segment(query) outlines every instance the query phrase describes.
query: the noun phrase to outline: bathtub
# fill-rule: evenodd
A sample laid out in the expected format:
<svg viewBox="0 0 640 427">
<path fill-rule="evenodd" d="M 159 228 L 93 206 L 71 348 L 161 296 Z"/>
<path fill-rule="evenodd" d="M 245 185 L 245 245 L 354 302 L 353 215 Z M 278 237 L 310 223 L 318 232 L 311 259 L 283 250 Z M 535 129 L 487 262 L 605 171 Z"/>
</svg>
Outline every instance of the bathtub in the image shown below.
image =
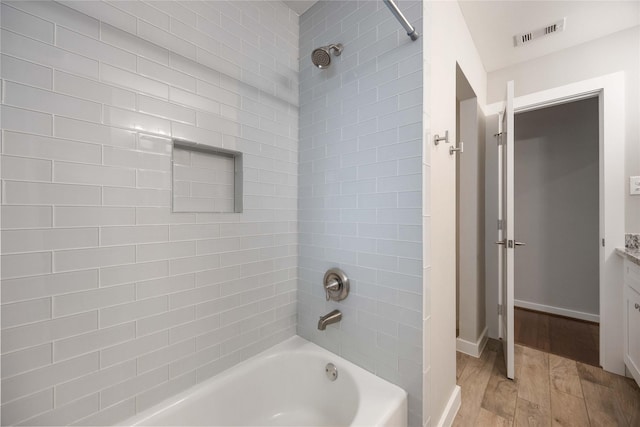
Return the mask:
<svg viewBox="0 0 640 427">
<path fill-rule="evenodd" d="M 295 336 L 214 377 L 156 405 L 119 424 L 131 426 L 353 426 L 407 426 L 407 395 L 404 390 L 386 381 L 300 337 Z M 331 381 L 325 369 L 330 362 L 338 369 L 336 381 Z"/>
</svg>

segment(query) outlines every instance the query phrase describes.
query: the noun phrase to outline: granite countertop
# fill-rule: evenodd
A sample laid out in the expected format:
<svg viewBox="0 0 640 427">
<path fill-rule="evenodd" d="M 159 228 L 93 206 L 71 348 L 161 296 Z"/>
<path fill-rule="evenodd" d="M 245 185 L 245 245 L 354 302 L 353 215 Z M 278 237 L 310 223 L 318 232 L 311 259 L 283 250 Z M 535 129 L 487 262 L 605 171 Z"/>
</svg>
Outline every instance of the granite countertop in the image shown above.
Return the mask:
<svg viewBox="0 0 640 427">
<path fill-rule="evenodd" d="M 616 252 L 621 256 L 625 257 L 633 262 L 638 265 L 640 265 L 640 248 L 616 248 Z"/>
</svg>

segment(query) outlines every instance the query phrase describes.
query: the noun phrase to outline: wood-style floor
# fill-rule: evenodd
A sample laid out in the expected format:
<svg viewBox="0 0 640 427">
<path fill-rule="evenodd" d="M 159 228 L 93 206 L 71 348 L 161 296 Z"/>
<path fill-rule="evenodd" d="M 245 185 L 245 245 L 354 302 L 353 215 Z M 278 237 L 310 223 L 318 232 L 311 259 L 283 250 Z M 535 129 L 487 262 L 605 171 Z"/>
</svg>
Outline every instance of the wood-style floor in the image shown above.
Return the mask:
<svg viewBox="0 0 640 427">
<path fill-rule="evenodd" d="M 514 337 L 515 343 L 520 344 L 595 366 L 599 366 L 599 324 L 515 307 L 514 312 Z"/>
<path fill-rule="evenodd" d="M 461 386 L 462 404 L 454 422 L 454 426 L 565 426 L 588 427 L 612 426 L 633 427 L 640 426 L 640 390 L 633 380 L 606 372 L 599 368 L 559 356 L 520 345 L 515 345 L 515 380 L 511 381 L 505 377 L 505 367 L 501 342 L 490 339 L 480 358 L 476 358 L 457 352 L 457 383 Z"/>
</svg>

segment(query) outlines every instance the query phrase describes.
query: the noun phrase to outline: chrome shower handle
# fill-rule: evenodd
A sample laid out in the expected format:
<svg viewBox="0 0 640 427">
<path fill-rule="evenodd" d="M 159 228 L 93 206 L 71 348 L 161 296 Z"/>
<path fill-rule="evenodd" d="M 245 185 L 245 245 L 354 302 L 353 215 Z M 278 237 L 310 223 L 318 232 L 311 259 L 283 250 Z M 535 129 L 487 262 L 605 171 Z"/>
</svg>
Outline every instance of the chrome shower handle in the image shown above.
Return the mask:
<svg viewBox="0 0 640 427">
<path fill-rule="evenodd" d="M 329 281 L 324 283 L 324 286 L 326 294 L 326 300 L 329 301 L 330 299 L 330 292 L 332 292 L 339 291 L 341 287 L 341 282 L 335 278 L 332 277 Z"/>
<path fill-rule="evenodd" d="M 340 268 L 332 268 L 325 273 L 323 281 L 323 285 L 326 295 L 326 299 L 327 301 L 331 300 L 338 301 L 345 299 L 349 292 L 349 280 L 345 273 Z"/>
</svg>

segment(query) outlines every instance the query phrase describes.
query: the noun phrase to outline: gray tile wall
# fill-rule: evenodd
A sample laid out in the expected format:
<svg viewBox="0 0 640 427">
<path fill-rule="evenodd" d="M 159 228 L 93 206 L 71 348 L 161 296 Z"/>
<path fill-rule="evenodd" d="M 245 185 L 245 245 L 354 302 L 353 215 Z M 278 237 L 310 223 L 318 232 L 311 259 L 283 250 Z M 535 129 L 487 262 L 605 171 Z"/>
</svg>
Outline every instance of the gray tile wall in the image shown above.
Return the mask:
<svg viewBox="0 0 640 427">
<path fill-rule="evenodd" d="M 300 133 L 298 334 L 401 386 L 409 392 L 410 425 L 422 425 L 422 203 L 422 152 L 423 76 L 422 39 L 413 43 L 381 1 L 322 1 L 300 17 Z M 322 286 L 324 271 L 335 266 L 341 267 L 352 280 L 351 295 L 342 302 L 326 302 Z M 341 57 L 333 57 L 331 66 L 324 70 L 315 69 L 310 60 L 312 49 L 333 43 L 342 43 L 344 47 Z M 398 5 L 411 22 L 422 32 L 422 2 L 401 0 Z M 344 320 L 322 332 L 316 329 L 318 317 L 335 308 L 342 310 Z"/>
<path fill-rule="evenodd" d="M 28 2 L 2 2 L 2 66 L 2 424 L 111 424 L 215 374 L 296 333 L 298 100 L 298 17 L 280 2 L 190 1 L 154 2 Z M 170 137 L 244 152 L 244 212 L 240 214 L 171 214 Z"/>
</svg>

